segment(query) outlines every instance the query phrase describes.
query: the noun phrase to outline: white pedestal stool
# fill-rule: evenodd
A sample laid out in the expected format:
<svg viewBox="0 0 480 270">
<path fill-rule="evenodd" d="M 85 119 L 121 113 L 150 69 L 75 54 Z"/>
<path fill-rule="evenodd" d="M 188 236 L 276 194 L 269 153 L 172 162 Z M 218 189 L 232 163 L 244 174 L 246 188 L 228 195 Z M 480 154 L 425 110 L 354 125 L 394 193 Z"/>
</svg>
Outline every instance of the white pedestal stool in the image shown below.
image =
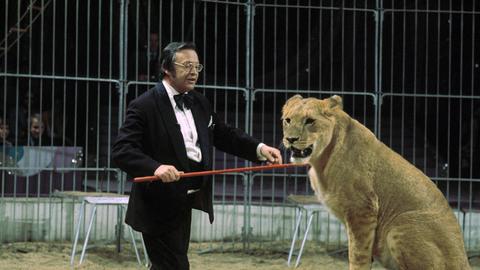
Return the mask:
<svg viewBox="0 0 480 270">
<path fill-rule="evenodd" d="M 321 211 L 325 210 L 324 206 L 322 205 L 314 195 L 288 195 L 287 201 L 293 203 L 297 208 L 296 213 L 297 219 L 296 223 L 293 237 L 288 257 L 287 264 L 290 268 L 292 256 L 295 248 L 295 244 L 302 219 L 302 213 L 306 211 L 307 217 L 307 225 L 301 245 L 299 252 L 296 259 L 295 267 L 298 267 L 301 257 L 308 235 L 314 215 Z"/>
</svg>

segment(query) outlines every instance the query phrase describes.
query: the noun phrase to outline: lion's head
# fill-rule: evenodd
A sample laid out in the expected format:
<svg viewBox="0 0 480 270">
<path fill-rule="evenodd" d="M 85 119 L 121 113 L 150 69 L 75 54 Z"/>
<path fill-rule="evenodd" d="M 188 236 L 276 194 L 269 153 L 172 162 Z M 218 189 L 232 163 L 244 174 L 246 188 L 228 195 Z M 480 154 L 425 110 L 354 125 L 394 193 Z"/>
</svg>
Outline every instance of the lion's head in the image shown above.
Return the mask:
<svg viewBox="0 0 480 270">
<path fill-rule="evenodd" d="M 288 100 L 283 107 L 282 112 L 283 134 L 283 143 L 287 149 L 292 150 L 291 162 L 298 163 L 303 163 L 308 162 L 311 158 L 319 156 L 332 139 L 334 129 L 336 122 L 333 112 L 337 109 L 342 109 L 342 98 L 336 95 L 322 100 L 314 98 L 304 98 L 299 95 L 295 95 Z"/>
</svg>

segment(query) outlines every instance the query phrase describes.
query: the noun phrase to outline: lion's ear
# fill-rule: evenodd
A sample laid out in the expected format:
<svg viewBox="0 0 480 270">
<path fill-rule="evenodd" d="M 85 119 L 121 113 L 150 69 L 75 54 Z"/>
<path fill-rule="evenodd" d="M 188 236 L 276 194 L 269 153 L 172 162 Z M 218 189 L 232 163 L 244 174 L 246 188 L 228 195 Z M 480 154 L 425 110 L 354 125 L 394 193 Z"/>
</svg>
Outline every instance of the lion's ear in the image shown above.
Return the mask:
<svg viewBox="0 0 480 270">
<path fill-rule="evenodd" d="M 341 97 L 337 95 L 333 95 L 333 96 L 327 99 L 329 106 L 330 109 L 338 108 L 343 109 L 343 102 Z"/>
</svg>

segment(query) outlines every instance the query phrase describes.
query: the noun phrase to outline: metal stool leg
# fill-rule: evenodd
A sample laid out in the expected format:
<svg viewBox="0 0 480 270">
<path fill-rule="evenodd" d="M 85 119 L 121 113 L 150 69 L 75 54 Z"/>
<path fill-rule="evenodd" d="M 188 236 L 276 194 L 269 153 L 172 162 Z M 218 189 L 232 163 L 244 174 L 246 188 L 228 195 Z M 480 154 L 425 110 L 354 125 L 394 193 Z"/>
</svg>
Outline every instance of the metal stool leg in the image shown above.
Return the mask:
<svg viewBox="0 0 480 270">
<path fill-rule="evenodd" d="M 296 212 L 297 214 L 297 219 L 293 237 L 288 257 L 287 265 L 290 266 L 291 260 L 292 255 L 294 250 L 296 240 L 300 225 L 301 221 L 302 213 L 301 209 L 297 208 Z"/>
<path fill-rule="evenodd" d="M 85 206 L 85 201 L 82 201 L 81 207 L 80 208 L 77 222 L 75 230 L 75 235 L 74 242 L 72 248 L 72 252 L 71 256 L 70 265 L 73 266 L 74 262 L 75 252 L 76 254 L 76 249 L 78 241 L 80 229 L 83 217 L 83 214 Z"/>
<path fill-rule="evenodd" d="M 307 211 L 308 221 L 307 227 L 305 232 L 301 247 L 298 256 L 297 254 L 297 258 L 296 262 L 295 267 L 298 267 L 300 260 L 304 247 L 306 240 L 308 236 L 309 228 L 310 230 L 311 223 L 313 219 L 314 212 L 312 211 Z"/>
<path fill-rule="evenodd" d="M 86 234 L 82 251 L 79 263 L 79 265 L 82 263 L 85 255 L 86 248 L 88 244 L 88 241 L 92 226 L 95 217 L 97 206 L 98 205 L 94 205 L 91 215 L 88 228 Z"/>
<path fill-rule="evenodd" d="M 145 266 L 148 267 L 150 262 L 148 256 L 148 255 L 145 244 L 143 238 L 143 234 L 140 233 L 141 241 L 142 245 L 145 258 Z"/>
<path fill-rule="evenodd" d="M 136 256 L 137 260 L 139 265 L 142 265 L 139 253 L 137 247 L 135 239 L 132 228 L 129 226 L 128 225 L 130 235 L 131 237 L 132 243 Z"/>
</svg>

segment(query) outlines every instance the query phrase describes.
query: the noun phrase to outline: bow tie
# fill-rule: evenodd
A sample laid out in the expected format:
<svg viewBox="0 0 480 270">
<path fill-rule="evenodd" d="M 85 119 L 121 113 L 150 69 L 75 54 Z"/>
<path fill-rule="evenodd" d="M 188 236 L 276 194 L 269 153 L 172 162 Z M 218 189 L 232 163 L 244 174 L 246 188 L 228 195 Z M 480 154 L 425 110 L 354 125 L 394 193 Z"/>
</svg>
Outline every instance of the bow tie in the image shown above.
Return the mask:
<svg viewBox="0 0 480 270">
<path fill-rule="evenodd" d="M 190 109 L 192 106 L 194 101 L 192 95 L 190 95 L 183 93 L 185 94 L 180 94 L 174 95 L 174 99 L 179 109 L 183 111 L 183 109 L 184 107 L 188 109 Z"/>
</svg>

